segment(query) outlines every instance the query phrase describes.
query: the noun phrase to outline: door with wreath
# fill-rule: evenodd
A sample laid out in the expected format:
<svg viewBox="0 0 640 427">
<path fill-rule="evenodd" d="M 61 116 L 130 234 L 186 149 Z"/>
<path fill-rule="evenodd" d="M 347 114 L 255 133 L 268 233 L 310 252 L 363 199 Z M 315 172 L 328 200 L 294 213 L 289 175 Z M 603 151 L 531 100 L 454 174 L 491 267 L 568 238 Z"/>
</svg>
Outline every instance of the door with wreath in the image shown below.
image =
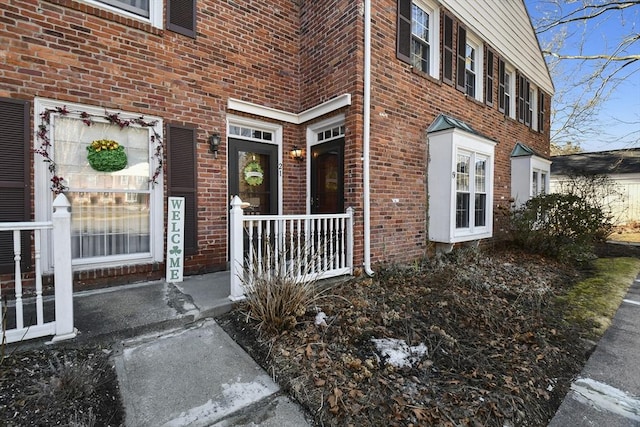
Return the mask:
<svg viewBox="0 0 640 427">
<path fill-rule="evenodd" d="M 237 194 L 243 202 L 249 203 L 249 207 L 244 210 L 245 214 L 266 215 L 278 213 L 278 209 L 277 146 L 269 144 L 260 143 L 230 138 L 229 143 L 229 193 L 230 199 Z"/>
</svg>

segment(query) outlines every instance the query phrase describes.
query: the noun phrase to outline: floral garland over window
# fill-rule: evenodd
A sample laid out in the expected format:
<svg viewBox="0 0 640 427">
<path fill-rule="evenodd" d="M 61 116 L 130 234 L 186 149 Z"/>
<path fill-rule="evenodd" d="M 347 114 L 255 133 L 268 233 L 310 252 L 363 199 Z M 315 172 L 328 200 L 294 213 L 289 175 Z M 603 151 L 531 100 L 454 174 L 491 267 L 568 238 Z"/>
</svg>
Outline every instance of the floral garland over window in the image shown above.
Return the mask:
<svg viewBox="0 0 640 427">
<path fill-rule="evenodd" d="M 57 165 L 49 153 L 49 149 L 52 145 L 49 133 L 51 114 L 56 113 L 65 116 L 74 114 L 78 116 L 86 126 L 92 126 L 94 118 L 106 119 L 110 123 L 118 126 L 122 129 L 132 124 L 151 129 L 150 144 L 157 144 L 153 151 L 153 155 L 157 161 L 157 166 L 152 176 L 149 180 L 153 186 L 157 184 L 157 180 L 161 173 L 163 165 L 163 151 L 162 138 L 154 128 L 158 121 L 146 121 L 143 116 L 130 119 L 124 119 L 120 117 L 119 113 L 109 113 L 105 110 L 105 115 L 96 115 L 90 114 L 84 111 L 78 111 L 70 110 L 64 105 L 63 107 L 49 108 L 44 110 L 40 115 L 40 124 L 38 127 L 37 137 L 40 142 L 40 148 L 36 149 L 35 153 L 40 154 L 44 159 L 42 160 L 48 164 L 48 169 L 52 176 L 51 181 L 51 189 L 55 195 L 62 193 L 69 188 L 63 183 L 64 178 L 57 174 Z"/>
</svg>

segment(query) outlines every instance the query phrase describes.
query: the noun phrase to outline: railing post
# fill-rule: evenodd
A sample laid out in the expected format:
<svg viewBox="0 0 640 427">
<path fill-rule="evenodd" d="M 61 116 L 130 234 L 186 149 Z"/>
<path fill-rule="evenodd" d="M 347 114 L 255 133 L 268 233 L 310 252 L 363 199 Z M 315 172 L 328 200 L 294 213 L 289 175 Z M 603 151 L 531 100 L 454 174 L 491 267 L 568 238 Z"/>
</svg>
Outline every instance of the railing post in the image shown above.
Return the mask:
<svg viewBox="0 0 640 427">
<path fill-rule="evenodd" d="M 351 206 L 345 211 L 349 216 L 347 220 L 346 228 L 347 234 L 347 266 L 349 266 L 350 274 L 353 274 L 353 266 L 354 238 L 353 234 L 354 224 L 354 210 Z"/>
<path fill-rule="evenodd" d="M 245 299 L 244 291 L 242 281 L 244 267 L 243 244 L 243 216 L 242 201 L 238 196 L 234 196 L 231 203 L 229 240 L 230 244 L 230 294 L 229 299 L 233 301 L 239 301 Z"/>
<path fill-rule="evenodd" d="M 52 217 L 53 228 L 52 232 L 54 252 L 55 310 L 55 335 L 51 342 L 56 342 L 76 337 L 77 331 L 74 327 L 73 296 L 73 277 L 71 261 L 71 219 L 70 204 L 68 200 L 63 194 L 59 194 L 54 201 Z"/>
</svg>

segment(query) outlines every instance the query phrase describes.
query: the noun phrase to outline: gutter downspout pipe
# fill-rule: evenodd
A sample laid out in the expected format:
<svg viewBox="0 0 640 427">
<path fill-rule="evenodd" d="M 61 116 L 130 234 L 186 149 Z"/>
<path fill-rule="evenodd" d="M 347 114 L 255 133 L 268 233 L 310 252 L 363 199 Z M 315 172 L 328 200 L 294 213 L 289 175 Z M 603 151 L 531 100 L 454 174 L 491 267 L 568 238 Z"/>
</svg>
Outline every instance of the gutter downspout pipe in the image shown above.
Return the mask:
<svg viewBox="0 0 640 427">
<path fill-rule="evenodd" d="M 364 205 L 363 209 L 364 229 L 364 272 L 371 277 L 374 273 L 371 268 L 370 217 L 370 136 L 371 92 L 371 0 L 364 0 L 364 72 L 363 105 L 363 175 Z"/>
</svg>

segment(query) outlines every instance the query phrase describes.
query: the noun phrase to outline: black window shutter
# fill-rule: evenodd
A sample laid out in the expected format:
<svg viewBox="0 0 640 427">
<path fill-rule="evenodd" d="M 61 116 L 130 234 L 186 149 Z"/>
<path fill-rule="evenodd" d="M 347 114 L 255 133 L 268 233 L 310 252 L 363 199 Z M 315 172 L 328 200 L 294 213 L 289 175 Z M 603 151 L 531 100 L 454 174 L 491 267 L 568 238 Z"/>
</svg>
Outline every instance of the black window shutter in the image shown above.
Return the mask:
<svg viewBox="0 0 640 427">
<path fill-rule="evenodd" d="M 532 122 L 531 109 L 530 110 L 532 100 L 530 98 L 530 83 L 527 78 L 523 78 L 524 88 L 524 98 L 525 124 L 530 127 Z"/>
<path fill-rule="evenodd" d="M 524 92 L 525 86 L 524 77 L 517 73 L 517 79 L 516 77 L 517 83 L 517 113 L 518 121 L 524 124 L 525 113 L 525 109 Z"/>
<path fill-rule="evenodd" d="M 411 27 L 412 17 L 411 19 L 412 4 L 411 0 L 398 0 L 397 5 L 397 58 L 407 63 L 411 63 Z"/>
<path fill-rule="evenodd" d="M 544 93 L 541 91 L 539 92 L 538 113 L 538 130 L 543 133 L 545 126 L 545 97 Z"/>
<path fill-rule="evenodd" d="M 453 19 L 445 14 L 444 17 L 444 29 L 443 52 L 443 80 L 449 84 L 453 84 Z"/>
<path fill-rule="evenodd" d="M 196 38 L 196 0 L 168 0 L 166 9 L 167 11 L 167 29 L 192 38 Z"/>
<path fill-rule="evenodd" d="M 184 244 L 185 254 L 191 255 L 197 252 L 197 195 L 196 160 L 196 128 L 174 125 L 168 125 L 167 131 L 168 151 L 168 192 L 171 197 L 184 197 L 185 201 Z"/>
<path fill-rule="evenodd" d="M 486 60 L 487 61 L 486 66 L 486 104 L 493 107 L 494 87 L 494 56 L 493 52 L 489 49 L 487 49 Z"/>
<path fill-rule="evenodd" d="M 456 88 L 464 92 L 466 91 L 466 84 L 465 79 L 466 73 L 466 69 L 465 65 L 466 61 L 466 29 L 460 25 L 458 25 L 457 44 L 457 66 L 456 68 L 457 76 Z"/>
<path fill-rule="evenodd" d="M 498 66 L 499 82 L 499 88 L 498 99 L 499 97 L 498 107 L 499 111 L 505 113 L 505 103 L 506 99 L 505 88 L 505 72 L 506 74 L 505 64 L 503 60 L 499 59 L 498 63 L 499 67 Z"/>
<path fill-rule="evenodd" d="M 29 129 L 30 121 L 30 102 L 4 98 L 0 98 L 0 149 L 2 153 L 0 157 L 0 195 L 0 222 L 19 222 L 31 220 L 30 181 L 31 170 Z M 0 232 L 0 272 L 7 273 L 14 271 L 13 232 Z M 30 266 L 31 257 L 30 234 L 22 231 L 21 255 L 23 272 Z"/>
</svg>

